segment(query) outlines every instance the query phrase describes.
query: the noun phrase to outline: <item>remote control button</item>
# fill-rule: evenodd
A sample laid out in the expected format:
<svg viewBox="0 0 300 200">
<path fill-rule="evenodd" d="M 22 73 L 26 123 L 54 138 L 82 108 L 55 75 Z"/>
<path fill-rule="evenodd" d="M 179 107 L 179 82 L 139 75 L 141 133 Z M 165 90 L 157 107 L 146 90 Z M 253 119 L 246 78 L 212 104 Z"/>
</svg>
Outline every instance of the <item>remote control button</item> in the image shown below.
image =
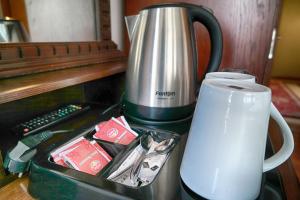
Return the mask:
<svg viewBox="0 0 300 200">
<path fill-rule="evenodd" d="M 24 122 L 18 125 L 12 129 L 12 131 L 19 135 L 28 135 L 36 132 L 46 128 L 50 126 L 60 122 L 65 119 L 69 118 L 86 110 L 90 109 L 90 107 L 88 106 L 83 106 L 71 104 L 64 107 L 62 107 L 58 109 L 34 118 L 26 122 Z"/>
</svg>

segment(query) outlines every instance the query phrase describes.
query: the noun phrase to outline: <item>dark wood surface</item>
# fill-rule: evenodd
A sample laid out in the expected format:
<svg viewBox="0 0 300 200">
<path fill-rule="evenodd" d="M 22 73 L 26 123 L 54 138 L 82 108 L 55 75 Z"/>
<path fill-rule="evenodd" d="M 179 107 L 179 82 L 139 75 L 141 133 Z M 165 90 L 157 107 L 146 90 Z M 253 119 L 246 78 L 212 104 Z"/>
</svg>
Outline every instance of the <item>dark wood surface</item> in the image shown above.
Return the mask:
<svg viewBox="0 0 300 200">
<path fill-rule="evenodd" d="M 5 79 L 0 80 L 0 104 L 32 96 L 59 89 L 89 81 L 98 79 L 113 75 L 122 72 L 126 71 L 126 62 L 124 59 L 123 61 L 111 62 L 91 65 L 61 70 L 49 72 L 45 72 L 41 73 L 23 76 Z"/>
<path fill-rule="evenodd" d="M 15 200 L 34 200 L 34 198 L 30 196 L 31 195 L 27 192 L 28 182 L 28 177 L 23 177 L 23 178 L 15 180 L 15 181 L 7 185 L 0 189 L 0 199 Z"/>
<path fill-rule="evenodd" d="M 299 143 L 300 145 L 299 136 L 295 137 L 295 135 L 300 134 L 299 128 L 300 126 L 296 129 L 294 128 L 296 127 L 290 124 L 292 130 L 294 135 L 295 144 L 295 148 L 291 158 L 278 167 L 279 170 L 281 175 L 283 184 L 287 199 L 289 200 L 293 200 L 300 199 L 300 191 L 299 180 L 297 177 L 296 170 L 299 172 L 300 169 L 298 165 L 297 169 L 293 164 L 294 159 L 298 160 L 299 163 L 299 154 L 297 154 L 297 152 L 299 153 L 300 148 Z M 282 144 L 282 138 L 280 134 L 278 125 L 276 124 L 274 120 L 270 120 L 269 132 L 274 149 L 277 152 L 280 148 Z"/>
<path fill-rule="evenodd" d="M 97 19 L 99 18 L 100 30 L 100 35 L 101 41 L 79 42 L 62 42 L 58 43 L 54 42 L 32 43 L 31 42 L 25 43 L 0 44 L 0 78 L 4 78 L 22 75 L 42 72 L 68 68 L 119 60 L 121 58 L 125 56 L 121 51 L 117 50 L 117 46 L 111 39 L 110 12 L 110 4 L 109 0 L 98 0 L 99 11 L 100 15 Z M 15 8 L 22 9 L 22 6 L 13 6 L 17 1 L 13 1 L 1 0 L 3 5 L 2 10 L 5 15 L 12 16 Z M 23 16 L 19 18 L 17 14 L 16 19 L 22 20 Z"/>
<path fill-rule="evenodd" d="M 292 130 L 294 138 L 295 146 L 294 151 L 291 157 L 292 163 L 296 173 L 299 184 L 300 182 L 300 119 L 294 118 L 286 118 L 286 119 Z"/>
<path fill-rule="evenodd" d="M 186 2 L 202 5 L 212 9 L 221 26 L 224 40 L 223 57 L 221 65 L 221 69 L 228 68 L 246 69 L 250 73 L 256 75 L 259 83 L 266 82 L 268 79 L 270 74 L 271 62 L 267 57 L 269 52 L 272 32 L 273 28 L 277 26 L 277 19 L 280 8 L 281 0 L 264 0 L 256 1 L 248 0 L 244 1 L 236 0 L 228 0 L 224 1 L 212 0 L 186 0 Z M 199 70 L 199 74 L 202 74 L 208 62 L 210 49 L 210 45 L 208 33 L 204 27 L 198 23 L 195 26 L 198 52 Z M 170 2 L 184 2 L 181 0 L 145 0 L 143 1 L 127 0 L 125 2 L 125 15 L 135 15 L 143 8 L 152 4 Z M 127 33 L 126 34 L 126 47 L 128 52 L 129 45 Z"/>
</svg>

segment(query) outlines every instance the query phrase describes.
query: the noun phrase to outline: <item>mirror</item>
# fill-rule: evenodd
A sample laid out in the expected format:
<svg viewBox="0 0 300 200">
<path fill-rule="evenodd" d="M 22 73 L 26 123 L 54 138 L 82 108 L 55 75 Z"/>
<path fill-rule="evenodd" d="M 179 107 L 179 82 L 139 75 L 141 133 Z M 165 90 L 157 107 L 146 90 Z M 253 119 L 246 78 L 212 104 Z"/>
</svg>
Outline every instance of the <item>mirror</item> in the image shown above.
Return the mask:
<svg viewBox="0 0 300 200">
<path fill-rule="evenodd" d="M 2 42 L 24 42 L 24 38 L 18 39 L 17 37 L 19 32 L 27 32 L 27 41 L 25 42 L 51 42 L 100 41 L 100 37 L 99 4 L 99 0 L 18 0 L 8 0 L 9 5 L 5 7 L 2 0 L 2 4 L 3 15 L 5 15 L 5 19 L 11 18 L 5 21 L 0 21 L 0 31 Z M 9 11 L 3 10 L 3 9 L 9 6 Z M 17 23 L 24 25 L 22 26 L 16 26 Z M 19 29 L 23 27 L 23 31 Z"/>
<path fill-rule="evenodd" d="M 29 34 L 32 42 L 61 42 L 84 41 L 89 41 L 100 40 L 100 38 L 97 38 L 97 30 L 100 29 L 99 25 L 97 24 L 96 15 L 98 17 L 97 0 L 29 0 L 25 0 L 25 6 L 27 15 Z"/>
<path fill-rule="evenodd" d="M 94 16 L 95 17 L 89 26 L 94 26 L 96 30 L 94 34 L 90 32 L 90 36 L 95 38 L 94 42 L 87 39 L 89 41 L 58 41 L 58 39 L 51 39 L 57 42 L 44 41 L 40 42 L 26 42 L 4 43 L 0 44 L 0 78 L 8 78 L 16 76 L 24 75 L 43 72 L 63 69 L 82 66 L 94 66 L 101 63 L 125 60 L 126 56 L 124 53 L 117 49 L 117 45 L 111 40 L 110 4 L 110 0 L 82 0 L 82 2 L 90 1 L 90 8 L 93 1 L 94 3 L 94 14 L 89 14 L 88 17 Z M 30 27 L 26 20 L 28 16 L 19 10 L 25 10 L 25 3 L 37 1 L 46 2 L 51 2 L 48 0 L 0 0 L 1 4 L 0 13 L 3 16 L 11 16 L 24 22 L 24 27 Z M 73 27 L 81 24 L 86 26 L 86 22 L 83 18 L 77 17 L 73 25 L 69 25 L 66 29 L 71 29 L 74 31 L 68 31 L 72 34 L 78 36 L 77 32 L 72 29 Z M 63 11 L 71 15 L 76 13 L 76 10 L 68 10 L 71 6 L 64 6 L 68 11 Z M 48 23 L 44 22 L 43 26 L 52 28 L 58 24 L 52 23 Z M 50 0 L 58 3 L 62 1 L 66 1 L 71 3 L 81 0 Z M 80 11 L 79 17 L 85 12 Z M 39 28 L 37 34 L 44 28 Z M 63 18 L 58 20 L 60 22 L 64 20 Z M 64 22 L 62 26 L 66 26 Z"/>
</svg>

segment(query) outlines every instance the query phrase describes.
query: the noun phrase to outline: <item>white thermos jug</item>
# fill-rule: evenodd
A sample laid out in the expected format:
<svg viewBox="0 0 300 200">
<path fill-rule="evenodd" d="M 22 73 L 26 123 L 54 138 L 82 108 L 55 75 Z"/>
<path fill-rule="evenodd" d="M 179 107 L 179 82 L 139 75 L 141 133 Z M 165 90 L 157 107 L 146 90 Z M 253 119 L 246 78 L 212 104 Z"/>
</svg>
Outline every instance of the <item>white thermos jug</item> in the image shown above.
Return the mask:
<svg viewBox="0 0 300 200">
<path fill-rule="evenodd" d="M 259 194 L 263 172 L 273 169 L 285 161 L 292 153 L 294 146 L 292 134 L 290 129 L 281 115 L 271 102 L 271 93 L 270 89 L 264 86 L 254 83 L 254 81 L 235 81 L 223 79 L 212 79 L 206 78 L 203 82 L 200 91 L 195 111 L 182 162 L 180 172 L 181 177 L 184 183 L 193 191 L 203 197 L 210 199 L 255 199 Z M 281 149 L 274 155 L 265 161 L 264 159 L 269 119 L 270 113 L 279 126 L 284 139 L 284 143 Z"/>
</svg>

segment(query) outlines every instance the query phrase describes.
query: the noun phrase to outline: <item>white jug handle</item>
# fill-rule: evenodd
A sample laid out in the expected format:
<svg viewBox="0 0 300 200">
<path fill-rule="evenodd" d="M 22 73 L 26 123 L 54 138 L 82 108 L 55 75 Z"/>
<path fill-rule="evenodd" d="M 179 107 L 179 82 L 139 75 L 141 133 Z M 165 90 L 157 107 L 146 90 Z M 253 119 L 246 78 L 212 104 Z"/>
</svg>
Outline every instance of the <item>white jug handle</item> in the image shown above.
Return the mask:
<svg viewBox="0 0 300 200">
<path fill-rule="evenodd" d="M 294 147 L 294 142 L 292 133 L 288 125 L 280 113 L 275 106 L 271 102 L 271 116 L 276 122 L 279 125 L 281 133 L 283 137 L 283 144 L 279 151 L 271 157 L 265 160 L 263 166 L 263 172 L 269 171 L 269 170 L 273 169 L 281 164 L 289 158 L 293 151 Z"/>
</svg>

